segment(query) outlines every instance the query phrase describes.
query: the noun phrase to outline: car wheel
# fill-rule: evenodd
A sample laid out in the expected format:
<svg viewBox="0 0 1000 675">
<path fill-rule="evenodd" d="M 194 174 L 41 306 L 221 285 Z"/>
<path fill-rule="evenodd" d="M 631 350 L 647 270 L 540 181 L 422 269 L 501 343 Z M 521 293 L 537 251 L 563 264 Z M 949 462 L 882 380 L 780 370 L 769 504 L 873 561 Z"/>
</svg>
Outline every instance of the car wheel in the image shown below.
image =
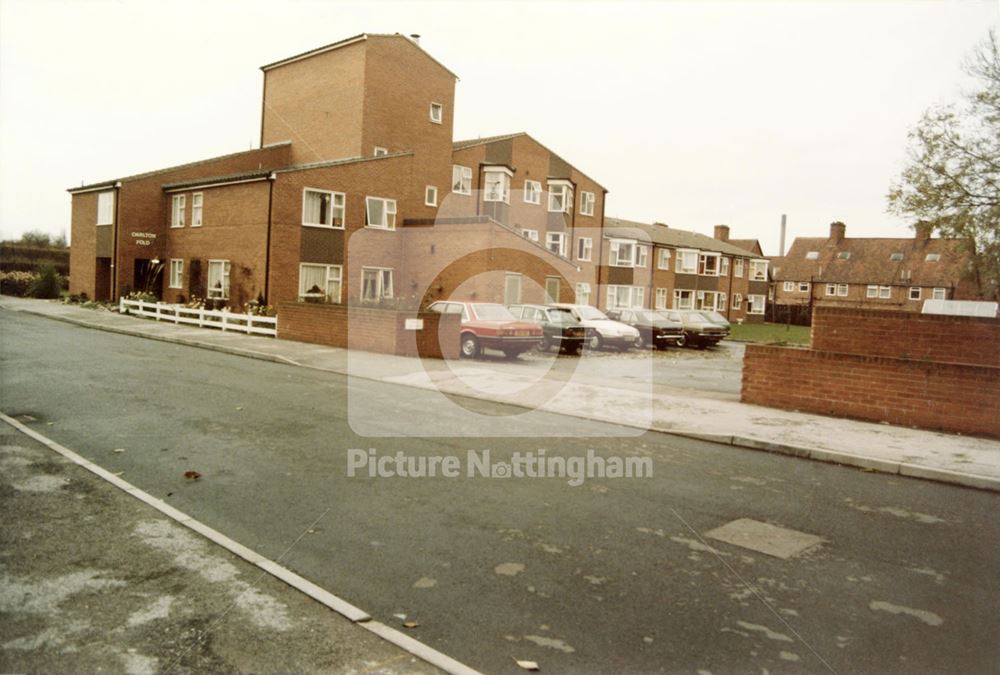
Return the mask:
<svg viewBox="0 0 1000 675">
<path fill-rule="evenodd" d="M 548 352 L 551 346 L 550 338 L 544 334 L 538 345 L 538 350 L 544 352 Z"/>
<path fill-rule="evenodd" d="M 597 351 L 601 349 L 603 345 L 603 342 L 599 334 L 594 333 L 589 339 L 588 342 L 588 347 L 593 350 Z"/>
<path fill-rule="evenodd" d="M 477 339 L 475 335 L 467 333 L 462 336 L 460 344 L 461 356 L 465 358 L 477 358 L 480 354 L 480 347 Z"/>
<path fill-rule="evenodd" d="M 564 350 L 564 353 L 571 356 L 578 356 L 582 348 L 578 345 L 575 346 L 569 347 Z"/>
<path fill-rule="evenodd" d="M 635 342 L 635 346 L 640 349 L 643 349 L 649 346 L 645 338 L 641 332 Z"/>
<path fill-rule="evenodd" d="M 686 343 L 686 338 L 683 334 L 676 339 L 676 346 L 680 347 L 684 347 Z"/>
<path fill-rule="evenodd" d="M 521 351 L 516 349 L 504 349 L 503 351 L 507 359 L 511 359 L 511 360 L 515 359 L 520 355 Z"/>
</svg>

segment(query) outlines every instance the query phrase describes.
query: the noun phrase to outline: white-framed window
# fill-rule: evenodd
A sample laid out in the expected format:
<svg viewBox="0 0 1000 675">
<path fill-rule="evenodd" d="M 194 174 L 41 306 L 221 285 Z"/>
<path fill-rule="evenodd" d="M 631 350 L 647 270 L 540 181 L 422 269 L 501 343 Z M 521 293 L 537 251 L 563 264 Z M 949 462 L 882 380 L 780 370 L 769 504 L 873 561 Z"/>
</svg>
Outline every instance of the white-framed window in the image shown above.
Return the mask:
<svg viewBox="0 0 1000 675">
<path fill-rule="evenodd" d="M 504 303 L 508 305 L 521 303 L 522 293 L 522 274 L 507 272 L 505 276 L 504 299 Z"/>
<path fill-rule="evenodd" d="M 937 300 L 942 300 L 946 299 L 946 288 L 940 287 L 934 287 L 932 293 L 932 299 Z"/>
<path fill-rule="evenodd" d="M 617 267 L 635 267 L 636 246 L 634 242 L 627 240 L 611 240 L 609 252 L 609 265 Z"/>
<path fill-rule="evenodd" d="M 508 169 L 502 168 L 485 168 L 483 176 L 485 187 L 483 198 L 484 202 L 501 202 L 509 204 L 511 173 Z"/>
<path fill-rule="evenodd" d="M 879 299 L 891 299 L 891 286 L 879 286 Z"/>
<path fill-rule="evenodd" d="M 676 271 L 679 273 L 693 274 L 697 272 L 699 259 L 698 251 L 689 249 L 677 249 L 676 254 L 677 262 Z"/>
<path fill-rule="evenodd" d="M 715 253 L 700 253 L 698 261 L 698 274 L 706 276 L 718 276 L 719 270 L 719 255 Z"/>
<path fill-rule="evenodd" d="M 340 303 L 342 290 L 342 265 L 330 265 L 301 263 L 300 267 L 299 282 L 299 300 L 316 299 L 332 303 Z"/>
<path fill-rule="evenodd" d="M 472 168 L 454 164 L 453 167 L 452 190 L 455 194 L 471 195 L 472 175 Z"/>
<path fill-rule="evenodd" d="M 537 230 L 531 229 L 522 229 L 521 233 L 524 238 L 535 242 L 539 242 L 539 234 Z"/>
<path fill-rule="evenodd" d="M 725 306 L 725 294 L 720 292 L 706 291 L 697 291 L 695 309 L 702 310 L 715 310 L 722 311 Z"/>
<path fill-rule="evenodd" d="M 669 289 L 665 288 L 657 288 L 655 292 L 655 309 L 668 309 L 668 295 Z"/>
<path fill-rule="evenodd" d="M 578 282 L 575 286 L 575 304 L 589 305 L 591 297 L 591 287 L 589 283 L 583 282 Z"/>
<path fill-rule="evenodd" d="M 362 267 L 362 296 L 361 298 L 363 302 L 377 302 L 384 299 L 389 299 L 393 298 L 393 269 L 389 268 Z"/>
<path fill-rule="evenodd" d="M 544 298 L 545 304 L 551 304 L 559 302 L 561 285 L 560 277 L 556 276 L 546 276 L 544 286 Z"/>
<path fill-rule="evenodd" d="M 831 297 L 836 295 L 837 285 L 835 284 L 826 284 L 825 295 Z"/>
<path fill-rule="evenodd" d="M 734 269 L 733 276 L 736 278 L 743 278 L 744 272 L 744 259 L 740 258 L 735 260 L 734 265 Z"/>
<path fill-rule="evenodd" d="M 645 245 L 637 244 L 635 247 L 635 267 L 644 268 L 647 266 L 648 258 L 648 247 Z"/>
<path fill-rule="evenodd" d="M 785 281 L 783 284 L 783 292 L 794 292 L 795 287 L 795 283 L 792 281 Z"/>
<path fill-rule="evenodd" d="M 607 288 L 607 305 L 608 309 L 619 309 L 642 308 L 644 305 L 644 288 L 636 286 L 616 285 L 609 285 Z"/>
<path fill-rule="evenodd" d="M 208 260 L 208 285 L 207 294 L 208 298 L 226 299 L 229 297 L 230 283 L 230 262 L 227 260 Z"/>
<path fill-rule="evenodd" d="M 592 255 L 593 241 L 591 237 L 579 237 L 578 242 L 577 259 L 580 261 L 591 261 Z"/>
<path fill-rule="evenodd" d="M 540 181 L 525 180 L 524 185 L 524 202 L 533 204 L 540 205 L 541 200 L 542 187 Z"/>
<path fill-rule="evenodd" d="M 438 204 L 438 192 L 437 187 L 429 185 L 425 187 L 425 205 L 427 206 L 436 207 Z"/>
<path fill-rule="evenodd" d="M 810 292 L 810 286 L 811 286 L 810 282 L 799 282 L 798 287 L 798 291 L 802 293 L 806 293 Z"/>
<path fill-rule="evenodd" d="M 581 190 L 580 195 L 580 214 L 586 216 L 593 216 L 596 202 L 595 193 Z"/>
<path fill-rule="evenodd" d="M 384 229 L 391 230 L 395 229 L 397 208 L 395 199 L 367 196 L 366 201 L 367 227 L 377 229 Z"/>
<path fill-rule="evenodd" d="M 184 227 L 185 219 L 186 195 L 180 194 L 182 195 L 173 195 L 172 199 L 171 222 L 171 228 L 180 228 Z"/>
<path fill-rule="evenodd" d="M 919 287 L 910 287 L 908 294 L 909 300 L 914 301 L 920 301 L 922 294 L 922 289 Z"/>
<path fill-rule="evenodd" d="M 842 251 L 837 253 L 837 259 L 846 260 L 850 259 L 851 257 L 851 252 L 849 251 Z"/>
<path fill-rule="evenodd" d="M 203 220 L 203 193 L 198 192 L 192 195 L 192 210 L 191 227 L 201 227 Z"/>
<path fill-rule="evenodd" d="M 868 285 L 866 289 L 866 298 L 876 298 L 878 295 L 878 285 Z"/>
<path fill-rule="evenodd" d="M 806 254 L 805 258 L 808 260 L 817 260 L 819 256 L 819 252 L 817 251 L 808 251 Z"/>
<path fill-rule="evenodd" d="M 716 310 L 721 313 L 726 311 L 727 299 L 727 295 L 724 293 L 718 293 L 716 300 Z"/>
<path fill-rule="evenodd" d="M 673 296 L 673 305 L 674 309 L 694 309 L 694 291 L 690 290 L 675 289 Z"/>
<path fill-rule="evenodd" d="M 97 204 L 96 225 L 108 225 L 113 223 L 114 215 L 114 191 L 98 192 L 97 199 Z"/>
<path fill-rule="evenodd" d="M 750 260 L 749 279 L 753 281 L 767 281 L 767 272 L 769 261 L 765 260 Z"/>
<path fill-rule="evenodd" d="M 548 232 L 546 236 L 546 248 L 553 253 L 566 258 L 567 250 L 567 242 L 568 238 L 566 234 L 562 232 Z"/>
<path fill-rule="evenodd" d="M 728 277 L 730 269 L 730 258 L 726 257 L 720 257 L 720 264 L 719 275 L 721 276 Z"/>
<path fill-rule="evenodd" d="M 940 261 L 941 257 L 940 253 L 928 253 L 925 258 L 925 262 L 936 262 Z"/>
<path fill-rule="evenodd" d="M 321 227 L 343 229 L 345 221 L 345 203 L 346 199 L 344 193 L 308 188 L 304 188 L 303 193 L 302 226 Z"/>
<path fill-rule="evenodd" d="M 431 102 L 429 110 L 429 120 L 433 123 L 438 124 L 442 124 L 443 120 L 443 105 L 435 102 Z"/>
<path fill-rule="evenodd" d="M 849 284 L 837 284 L 837 297 L 847 297 L 849 290 Z"/>
<path fill-rule="evenodd" d="M 748 314 L 756 314 L 761 315 L 765 313 L 765 309 L 766 295 L 758 295 L 752 294 L 747 296 L 747 302 L 748 306 L 747 310 Z"/>
<path fill-rule="evenodd" d="M 382 156 L 388 155 L 389 153 L 388 149 L 384 147 L 378 146 L 374 146 L 373 156 L 377 157 Z"/>
<path fill-rule="evenodd" d="M 741 293 L 733 293 L 732 306 L 734 310 L 742 310 L 742 303 L 743 297 Z"/>
<path fill-rule="evenodd" d="M 550 181 L 549 186 L 548 211 L 570 213 L 573 202 L 573 192 L 571 184 L 567 181 Z"/>
<path fill-rule="evenodd" d="M 170 288 L 179 289 L 183 288 L 183 275 L 184 263 L 183 259 L 171 259 L 170 262 L 169 285 Z"/>
<path fill-rule="evenodd" d="M 890 256 L 890 262 L 899 262 L 903 260 L 904 256 L 903 252 L 893 252 Z"/>
<path fill-rule="evenodd" d="M 663 270 L 669 270 L 670 266 L 671 249 L 661 248 L 658 251 L 658 269 Z"/>
</svg>

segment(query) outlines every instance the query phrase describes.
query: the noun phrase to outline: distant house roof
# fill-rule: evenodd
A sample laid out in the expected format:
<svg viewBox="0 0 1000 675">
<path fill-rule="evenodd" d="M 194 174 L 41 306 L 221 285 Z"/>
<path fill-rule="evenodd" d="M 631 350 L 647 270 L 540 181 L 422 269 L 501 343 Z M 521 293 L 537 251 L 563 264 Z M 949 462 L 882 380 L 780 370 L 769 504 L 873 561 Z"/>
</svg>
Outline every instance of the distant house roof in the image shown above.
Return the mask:
<svg viewBox="0 0 1000 675">
<path fill-rule="evenodd" d="M 678 229 L 661 224 L 649 224 L 617 218 L 605 218 L 605 232 L 612 237 L 634 238 L 634 232 L 629 231 L 637 229 L 645 232 L 653 243 L 674 248 L 687 248 L 719 253 L 739 257 L 755 258 L 761 256 L 750 250 L 742 248 L 730 242 L 724 242 L 696 232 Z"/>
<path fill-rule="evenodd" d="M 949 286 L 957 284 L 968 270 L 969 255 L 966 243 L 960 239 L 918 238 L 845 238 L 838 240 L 831 238 L 795 238 L 786 256 L 773 258 L 772 273 L 776 281 L 811 281 L 819 283 L 838 283 L 882 285 L 901 284 L 917 286 Z"/>
<path fill-rule="evenodd" d="M 404 40 L 422 53 L 455 78 L 459 79 L 457 75 L 432 56 L 413 39 L 398 33 L 389 34 L 375 33 L 363 33 L 348 38 L 264 65 L 259 68 L 263 71 L 267 71 L 291 63 L 367 40 L 373 37 L 380 38 L 398 38 Z"/>
<path fill-rule="evenodd" d="M 605 187 L 597 181 L 571 163 L 566 161 L 562 156 L 556 153 L 526 132 L 518 132 L 514 133 L 456 141 L 453 142 L 453 151 L 458 151 L 481 145 L 487 145 L 504 141 L 520 137 L 526 137 L 545 150 L 558 158 L 606 191 Z"/>
<path fill-rule="evenodd" d="M 734 239 L 730 238 L 728 242 L 733 245 L 752 252 L 759 256 L 763 256 L 763 251 L 758 239 Z"/>
</svg>

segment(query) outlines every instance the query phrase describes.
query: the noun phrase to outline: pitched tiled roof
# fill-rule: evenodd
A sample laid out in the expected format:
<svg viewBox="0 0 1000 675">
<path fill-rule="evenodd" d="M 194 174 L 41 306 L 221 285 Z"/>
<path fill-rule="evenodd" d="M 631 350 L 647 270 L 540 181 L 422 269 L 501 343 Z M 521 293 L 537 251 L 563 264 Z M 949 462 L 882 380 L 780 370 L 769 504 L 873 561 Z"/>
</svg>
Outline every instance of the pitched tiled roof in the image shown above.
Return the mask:
<svg viewBox="0 0 1000 675">
<path fill-rule="evenodd" d="M 838 242 L 825 238 L 799 238 L 795 239 L 786 256 L 772 259 L 772 271 L 776 281 L 805 281 L 879 285 L 902 284 L 917 286 L 949 286 L 960 282 L 968 267 L 969 259 L 966 243 L 959 239 L 865 238 L 845 238 Z M 806 258 L 815 253 L 815 259 Z"/>
<path fill-rule="evenodd" d="M 762 255 L 762 248 L 760 245 L 759 240 L 755 239 L 736 239 L 730 238 L 727 242 L 740 248 L 750 251 L 758 255 Z"/>
<path fill-rule="evenodd" d="M 527 132 L 519 132 L 511 134 L 498 135 L 473 139 L 469 139 L 453 142 L 453 150 L 461 150 L 467 148 L 510 139 L 521 136 L 526 136 Z"/>
<path fill-rule="evenodd" d="M 605 232 L 611 236 L 620 236 L 626 238 L 633 238 L 635 234 L 629 231 L 635 229 L 645 232 L 653 243 L 676 248 L 687 248 L 720 253 L 740 257 L 755 258 L 759 256 L 752 251 L 738 247 L 731 242 L 727 243 L 702 234 L 691 231 L 677 229 L 660 224 L 649 224 L 617 218 L 605 218 Z"/>
<path fill-rule="evenodd" d="M 295 55 L 261 66 L 261 71 L 266 71 L 288 63 L 300 60 L 366 40 L 372 37 L 400 38 L 405 40 L 424 54 L 439 66 L 455 78 L 459 79 L 457 75 L 432 56 L 412 39 L 399 33 L 362 33 L 342 40 Z"/>
<path fill-rule="evenodd" d="M 272 171 L 255 171 L 251 172 L 246 172 L 193 179 L 164 184 L 160 187 L 166 191 L 195 186 L 210 186 L 215 184 L 237 182 L 242 182 L 267 178 L 271 175 Z"/>
</svg>

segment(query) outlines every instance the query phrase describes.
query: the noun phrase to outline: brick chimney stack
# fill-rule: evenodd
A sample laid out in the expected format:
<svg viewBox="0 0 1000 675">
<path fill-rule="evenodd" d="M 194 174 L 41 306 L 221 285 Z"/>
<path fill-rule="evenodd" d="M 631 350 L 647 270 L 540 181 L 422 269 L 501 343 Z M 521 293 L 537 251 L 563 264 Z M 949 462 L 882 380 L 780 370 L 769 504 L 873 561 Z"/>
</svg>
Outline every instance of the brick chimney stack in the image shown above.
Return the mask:
<svg viewBox="0 0 1000 675">
<path fill-rule="evenodd" d="M 724 242 L 729 242 L 730 230 L 729 226 L 724 224 L 714 226 L 714 239 Z"/>
<path fill-rule="evenodd" d="M 829 241 L 834 244 L 839 243 L 845 238 L 846 232 L 846 225 L 842 222 L 836 221 L 830 224 L 830 230 Z"/>
<path fill-rule="evenodd" d="M 933 228 L 932 224 L 924 221 L 920 221 L 914 225 L 915 232 L 915 236 L 914 238 L 916 243 L 921 246 L 925 246 L 931 238 Z"/>
</svg>

